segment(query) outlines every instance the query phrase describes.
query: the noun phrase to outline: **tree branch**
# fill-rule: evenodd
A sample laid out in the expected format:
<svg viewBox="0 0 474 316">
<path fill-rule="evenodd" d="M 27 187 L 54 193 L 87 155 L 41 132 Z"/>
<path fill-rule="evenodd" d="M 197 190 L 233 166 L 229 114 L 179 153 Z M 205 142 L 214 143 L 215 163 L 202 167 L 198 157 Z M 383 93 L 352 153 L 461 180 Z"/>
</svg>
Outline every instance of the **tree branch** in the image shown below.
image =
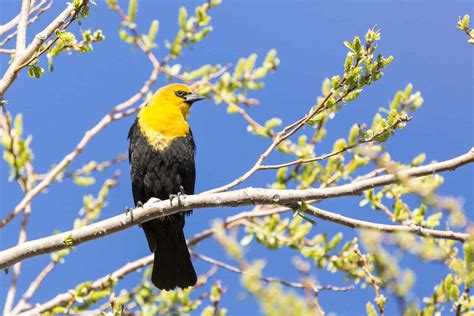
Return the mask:
<svg viewBox="0 0 474 316">
<path fill-rule="evenodd" d="M 135 271 L 153 262 L 153 255 L 149 255 L 147 256 L 126 264 L 113 272 L 93 282 L 91 286 L 91 290 L 99 290 L 106 286 L 111 279 L 116 280 L 120 280 L 130 273 Z M 59 294 L 52 299 L 42 304 L 39 304 L 31 309 L 23 309 L 25 305 L 15 308 L 14 312 L 19 313 L 24 313 L 27 315 L 46 312 L 56 306 L 62 306 L 74 298 L 73 294 L 74 288 L 64 293 Z M 263 211 L 257 210 L 245 212 L 227 218 L 224 223 L 224 228 L 229 229 L 241 224 L 243 220 L 254 218 L 267 216 L 273 214 L 279 213 L 289 210 L 286 208 L 280 208 L 282 207 Z M 190 247 L 194 246 L 201 241 L 210 237 L 214 234 L 214 229 L 210 228 L 203 231 L 195 235 L 187 241 L 188 246 Z M 25 294 L 25 296 L 33 291 L 30 285 L 30 287 Z M 38 283 L 36 278 L 34 284 Z M 26 298 L 30 299 L 31 295 Z"/>
<path fill-rule="evenodd" d="M 411 233 L 423 237 L 429 237 L 439 239 L 449 239 L 463 242 L 467 240 L 470 234 L 458 233 L 451 231 L 442 231 L 424 228 L 420 226 L 412 225 L 390 225 L 370 222 L 343 216 L 339 214 L 323 210 L 308 204 L 308 208 L 305 212 L 315 217 L 342 225 L 348 227 L 358 229 L 373 230 L 386 233 L 403 233 L 401 232 Z"/>
<path fill-rule="evenodd" d="M 216 207 L 227 207 L 243 205 L 253 205 L 257 204 L 289 206 L 294 205 L 303 200 L 318 200 L 359 194 L 363 191 L 374 187 L 388 185 L 396 182 L 398 178 L 394 175 L 384 175 L 368 179 L 333 187 L 318 189 L 292 190 L 278 190 L 250 188 L 220 193 L 206 193 L 195 195 L 185 196 L 180 199 L 169 200 L 156 202 L 149 202 L 143 207 L 138 207 L 126 214 L 122 214 L 78 229 L 27 242 L 0 252 L 0 269 L 4 269 L 17 262 L 46 253 L 63 249 L 121 231 L 133 226 L 155 218 L 169 215 L 186 210 Z M 449 170 L 453 170 L 466 164 L 474 162 L 474 147 L 469 152 L 465 154 L 452 159 L 424 166 L 407 169 L 399 172 L 398 176 L 402 175 L 414 177 L 418 177 Z M 425 231 L 427 235 L 436 238 L 448 238 L 463 241 L 467 240 L 470 235 L 457 233 L 453 236 L 450 232 L 445 236 L 440 232 L 433 236 L 433 231 Z"/>
<path fill-rule="evenodd" d="M 31 24 L 37 21 L 42 14 L 51 8 L 53 1 L 54 0 L 42 0 L 39 4 L 30 10 L 30 15 L 36 11 L 35 15 L 28 20 L 28 24 Z M 17 30 L 14 31 L 7 36 L 1 41 L 0 42 L 0 48 L 4 45 L 9 41 L 16 36 L 17 32 Z M 43 7 L 41 6 L 46 3 L 47 3 L 47 5 Z M 1 30 L 0 32 L 0 36 L 2 36 Z M 18 23 L 18 20 L 15 22 Z M 18 15 L 17 18 L 19 17 Z"/>
<path fill-rule="evenodd" d="M 41 32 L 37 34 L 34 39 L 22 53 L 18 53 L 15 57 L 14 61 L 11 63 L 0 82 L 0 99 L 2 98 L 7 90 L 16 78 L 18 74 L 20 67 L 25 63 L 31 59 L 45 41 L 58 29 L 63 25 L 66 19 L 72 16 L 76 13 L 78 8 L 74 7 L 72 4 L 68 4 L 65 10 L 64 10 Z"/>
<path fill-rule="evenodd" d="M 23 0 L 22 2 L 18 25 L 17 30 L 16 53 L 16 54 L 20 54 L 25 50 L 26 46 L 26 31 L 28 23 L 28 18 L 31 1 L 29 0 Z"/>
<path fill-rule="evenodd" d="M 245 273 L 242 269 L 225 263 L 201 254 L 193 252 L 192 255 L 204 261 L 222 268 L 235 273 L 241 274 Z M 279 283 L 288 287 L 305 289 L 308 285 L 300 282 L 294 282 L 288 281 L 273 277 L 269 277 L 261 276 L 259 280 L 270 283 Z M 347 291 L 353 289 L 355 285 L 346 286 L 342 287 L 330 285 L 323 286 L 317 285 L 313 285 L 311 290 L 316 293 L 323 290 L 327 290 L 339 292 Z"/>
</svg>

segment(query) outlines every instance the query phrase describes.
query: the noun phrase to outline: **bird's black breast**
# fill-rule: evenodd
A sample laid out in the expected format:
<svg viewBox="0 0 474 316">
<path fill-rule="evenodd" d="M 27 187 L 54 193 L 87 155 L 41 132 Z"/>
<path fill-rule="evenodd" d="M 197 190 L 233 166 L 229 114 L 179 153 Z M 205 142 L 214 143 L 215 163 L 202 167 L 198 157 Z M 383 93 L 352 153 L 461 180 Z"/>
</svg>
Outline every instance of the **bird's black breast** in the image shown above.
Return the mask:
<svg viewBox="0 0 474 316">
<path fill-rule="evenodd" d="M 135 204 L 139 202 L 146 203 L 151 197 L 155 197 L 164 200 L 169 198 L 170 194 L 177 194 L 182 186 L 186 194 L 194 194 L 195 174 L 195 165 L 194 160 L 195 150 L 195 146 L 191 132 L 187 136 L 174 138 L 164 149 L 157 149 L 150 145 L 145 137 L 140 130 L 137 119 L 130 129 L 128 137 L 129 139 L 129 157 L 133 195 Z"/>
</svg>

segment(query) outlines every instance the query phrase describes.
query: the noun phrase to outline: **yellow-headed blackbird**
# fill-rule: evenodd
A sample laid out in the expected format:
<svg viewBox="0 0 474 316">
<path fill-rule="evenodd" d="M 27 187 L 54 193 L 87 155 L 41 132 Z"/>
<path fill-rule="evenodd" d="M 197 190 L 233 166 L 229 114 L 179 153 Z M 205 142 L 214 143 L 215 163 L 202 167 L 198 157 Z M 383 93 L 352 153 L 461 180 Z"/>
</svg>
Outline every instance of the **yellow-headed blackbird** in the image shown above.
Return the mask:
<svg viewBox="0 0 474 316">
<path fill-rule="evenodd" d="M 193 194 L 195 182 L 195 146 L 192 133 L 186 119 L 187 115 L 192 104 L 204 98 L 200 95 L 194 94 L 188 86 L 181 84 L 172 84 L 160 88 L 154 95 L 149 103 L 139 113 L 129 132 L 129 157 L 133 196 L 136 206 L 146 202 L 153 197 L 163 200 L 181 192 L 187 194 Z M 197 279 L 195 271 L 191 261 L 183 230 L 185 223 L 185 214 L 180 213 L 162 218 L 151 220 L 142 224 L 150 249 L 154 254 L 154 262 L 151 280 L 158 289 L 170 290 L 176 287 L 184 288 L 195 285 Z"/>
</svg>

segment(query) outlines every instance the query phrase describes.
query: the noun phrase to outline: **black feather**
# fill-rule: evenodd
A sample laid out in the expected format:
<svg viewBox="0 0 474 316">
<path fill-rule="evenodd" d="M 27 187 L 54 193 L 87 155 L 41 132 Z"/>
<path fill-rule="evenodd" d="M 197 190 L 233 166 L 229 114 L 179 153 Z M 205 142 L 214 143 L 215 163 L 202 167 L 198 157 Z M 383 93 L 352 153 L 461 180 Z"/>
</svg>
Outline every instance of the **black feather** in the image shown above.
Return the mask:
<svg viewBox="0 0 474 316">
<path fill-rule="evenodd" d="M 182 186 L 186 194 L 194 194 L 195 174 L 195 165 L 194 161 L 195 147 L 191 131 L 186 137 L 176 137 L 163 151 L 153 148 L 142 133 L 136 120 L 130 129 L 128 136 L 129 140 L 129 158 L 131 173 L 132 189 L 135 206 L 139 202 L 145 203 L 153 197 L 163 200 L 168 199 L 170 195 L 179 193 Z M 162 218 L 149 221 L 142 224 L 151 251 L 155 253 L 154 263 L 152 275 L 152 282 L 160 289 L 169 290 L 178 287 L 184 288 L 195 285 L 197 278 L 190 256 L 183 231 L 185 220 L 184 214 L 180 213 Z M 184 213 L 190 214 L 192 210 Z"/>
</svg>

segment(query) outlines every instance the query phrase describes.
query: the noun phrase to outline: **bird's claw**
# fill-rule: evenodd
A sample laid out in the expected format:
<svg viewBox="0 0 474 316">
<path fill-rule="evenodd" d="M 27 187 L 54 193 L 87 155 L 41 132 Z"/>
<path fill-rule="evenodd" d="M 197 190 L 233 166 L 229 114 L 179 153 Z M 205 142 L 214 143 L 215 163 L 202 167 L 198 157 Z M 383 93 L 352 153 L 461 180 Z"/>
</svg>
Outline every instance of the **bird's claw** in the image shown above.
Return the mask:
<svg viewBox="0 0 474 316">
<path fill-rule="evenodd" d="M 170 194 L 169 198 L 170 202 L 170 205 L 172 205 L 174 199 L 176 199 L 178 200 L 178 204 L 180 207 L 181 203 L 181 199 L 186 197 L 186 195 L 182 186 L 180 186 L 180 192 L 179 192 L 176 194 Z"/>
<path fill-rule="evenodd" d="M 160 199 L 153 197 L 148 200 L 143 206 L 143 207 L 147 208 L 153 206 L 153 204 L 154 204 L 161 201 Z"/>
</svg>

